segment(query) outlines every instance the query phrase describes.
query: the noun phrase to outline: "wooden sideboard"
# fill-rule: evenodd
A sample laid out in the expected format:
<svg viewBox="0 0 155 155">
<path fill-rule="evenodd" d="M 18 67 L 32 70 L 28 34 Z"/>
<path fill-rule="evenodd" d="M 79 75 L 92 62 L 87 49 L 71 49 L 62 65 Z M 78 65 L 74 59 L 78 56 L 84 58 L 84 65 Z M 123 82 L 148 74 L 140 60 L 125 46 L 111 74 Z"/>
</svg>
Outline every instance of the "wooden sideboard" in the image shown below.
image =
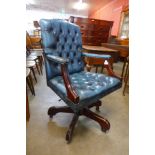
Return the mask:
<svg viewBox="0 0 155 155">
<path fill-rule="evenodd" d="M 107 43 L 111 33 L 111 29 L 113 25 L 113 21 L 100 20 L 89 18 L 75 17 L 71 16 L 68 21 L 77 24 L 80 28 L 82 37 L 82 41 L 83 45 L 89 45 L 100 46 L 101 44 L 102 43 Z"/>
</svg>

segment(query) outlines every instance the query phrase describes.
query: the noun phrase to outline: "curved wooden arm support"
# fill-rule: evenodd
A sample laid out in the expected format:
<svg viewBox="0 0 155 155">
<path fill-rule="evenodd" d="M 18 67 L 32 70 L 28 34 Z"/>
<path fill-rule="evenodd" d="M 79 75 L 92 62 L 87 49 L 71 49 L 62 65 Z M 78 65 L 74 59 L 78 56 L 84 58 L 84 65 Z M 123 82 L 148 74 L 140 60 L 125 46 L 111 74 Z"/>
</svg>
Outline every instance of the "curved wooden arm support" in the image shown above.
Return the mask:
<svg viewBox="0 0 155 155">
<path fill-rule="evenodd" d="M 111 76 L 115 77 L 122 81 L 122 77 L 119 76 L 115 74 L 111 67 L 111 66 L 108 60 L 104 60 L 104 66 L 107 70 L 108 71 L 108 75 Z"/>
<path fill-rule="evenodd" d="M 79 97 L 73 88 L 70 81 L 68 72 L 67 68 L 67 64 L 61 64 L 61 71 L 63 78 L 65 86 L 67 91 L 67 95 L 70 100 L 74 103 L 76 104 L 79 103 Z"/>
</svg>

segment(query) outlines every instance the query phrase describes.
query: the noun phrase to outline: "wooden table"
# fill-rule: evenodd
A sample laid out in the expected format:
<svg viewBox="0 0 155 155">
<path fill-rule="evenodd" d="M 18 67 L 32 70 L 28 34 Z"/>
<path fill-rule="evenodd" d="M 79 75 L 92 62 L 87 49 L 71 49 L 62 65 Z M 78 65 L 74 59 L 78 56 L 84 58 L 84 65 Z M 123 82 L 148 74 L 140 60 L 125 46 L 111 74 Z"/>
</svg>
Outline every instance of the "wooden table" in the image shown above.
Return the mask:
<svg viewBox="0 0 155 155">
<path fill-rule="evenodd" d="M 121 51 L 119 53 L 119 57 L 122 58 L 123 58 L 124 64 L 123 65 L 121 77 L 123 77 L 123 76 L 125 69 L 125 65 L 128 60 L 129 54 L 129 45 L 121 45 L 115 44 L 105 43 L 100 44 L 105 47 L 110 48 Z"/>
<path fill-rule="evenodd" d="M 122 45 L 107 43 L 103 43 L 100 45 L 107 48 L 116 49 L 114 50 L 119 50 L 119 56 L 125 58 L 127 58 L 129 55 L 129 45 Z"/>
<path fill-rule="evenodd" d="M 119 51 L 114 49 L 107 48 L 102 46 L 93 46 L 83 45 L 83 52 L 98 54 L 106 54 L 111 55 L 110 63 L 113 68 L 113 62 L 117 62 L 118 60 L 119 55 Z M 91 68 L 91 66 L 99 66 L 103 65 L 103 59 L 101 58 L 85 58 L 85 60 L 87 65 L 87 69 L 90 70 Z"/>
</svg>

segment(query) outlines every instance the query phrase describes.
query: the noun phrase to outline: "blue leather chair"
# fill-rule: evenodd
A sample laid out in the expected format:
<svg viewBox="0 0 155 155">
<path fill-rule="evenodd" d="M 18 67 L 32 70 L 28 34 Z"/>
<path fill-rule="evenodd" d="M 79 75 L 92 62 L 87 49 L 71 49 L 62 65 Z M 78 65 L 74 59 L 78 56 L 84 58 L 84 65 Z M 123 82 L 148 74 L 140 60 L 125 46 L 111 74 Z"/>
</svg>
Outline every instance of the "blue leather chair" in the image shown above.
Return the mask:
<svg viewBox="0 0 155 155">
<path fill-rule="evenodd" d="M 68 105 L 61 107 L 50 107 L 47 114 L 51 117 L 59 112 L 73 113 L 74 115 L 66 135 L 66 139 L 68 143 L 71 141 L 74 128 L 79 116 L 84 115 L 98 122 L 101 127 L 102 131 L 106 131 L 110 129 L 110 123 L 106 119 L 99 115 L 89 110 L 91 107 L 96 106 L 96 109 L 99 110 L 99 106 L 101 106 L 101 102 L 99 99 L 120 88 L 122 84 L 120 77 L 116 76 L 110 67 L 109 62 L 110 55 L 102 55 L 83 53 L 82 50 L 82 43 L 80 30 L 78 26 L 63 20 L 57 19 L 48 20 L 46 19 L 41 19 L 40 21 L 42 42 L 44 53 L 43 51 L 45 62 L 47 85 Z M 108 75 L 101 74 L 88 72 L 84 71 L 84 64 L 83 57 L 90 57 L 103 58 L 104 63 L 104 67 L 108 70 Z"/>
</svg>

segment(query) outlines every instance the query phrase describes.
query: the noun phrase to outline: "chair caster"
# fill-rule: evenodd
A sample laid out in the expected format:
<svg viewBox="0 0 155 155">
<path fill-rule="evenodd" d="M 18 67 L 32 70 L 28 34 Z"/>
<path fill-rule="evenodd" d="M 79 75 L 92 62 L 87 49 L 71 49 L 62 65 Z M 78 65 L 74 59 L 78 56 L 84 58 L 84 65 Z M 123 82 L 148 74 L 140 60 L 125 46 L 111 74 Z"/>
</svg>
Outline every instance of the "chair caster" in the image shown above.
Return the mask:
<svg viewBox="0 0 155 155">
<path fill-rule="evenodd" d="M 102 125 L 101 127 L 101 131 L 105 132 L 106 133 L 109 131 L 110 127 L 110 123 L 108 121 L 104 124 L 104 128 Z"/>
<path fill-rule="evenodd" d="M 54 118 L 53 117 L 57 112 L 56 111 L 56 107 L 50 107 L 48 110 L 48 114 L 50 118 Z"/>
<path fill-rule="evenodd" d="M 106 129 L 101 127 L 101 131 L 106 133 L 110 130 L 108 129 Z"/>
</svg>

